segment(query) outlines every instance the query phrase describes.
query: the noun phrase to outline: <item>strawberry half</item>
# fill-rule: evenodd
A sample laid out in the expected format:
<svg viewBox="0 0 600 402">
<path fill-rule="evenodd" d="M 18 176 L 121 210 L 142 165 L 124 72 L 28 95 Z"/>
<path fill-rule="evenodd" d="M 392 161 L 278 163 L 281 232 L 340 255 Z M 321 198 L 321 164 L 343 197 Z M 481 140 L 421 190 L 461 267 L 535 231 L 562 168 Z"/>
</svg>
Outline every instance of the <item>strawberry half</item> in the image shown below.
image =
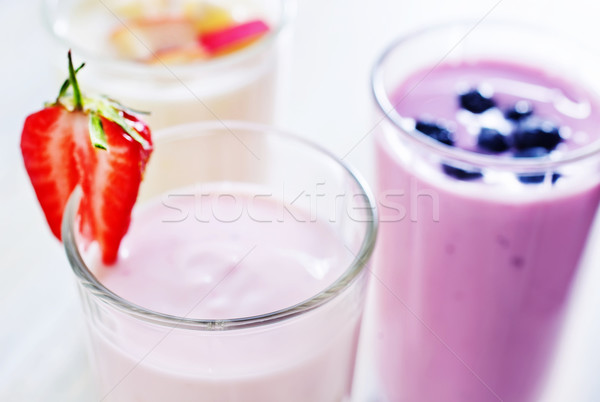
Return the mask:
<svg viewBox="0 0 600 402">
<path fill-rule="evenodd" d="M 76 79 L 77 70 L 73 68 L 71 56 L 69 51 L 69 79 L 63 84 L 56 102 L 27 117 L 22 131 L 21 148 L 25 167 L 52 232 L 60 241 L 63 211 L 70 195 L 76 186 L 80 184 L 83 194 L 79 209 L 81 232 L 90 240 L 95 240 L 99 243 L 104 264 L 111 264 L 116 260 L 120 243 L 129 226 L 132 209 L 135 203 L 145 167 L 152 151 L 151 132 L 145 124 L 127 112 L 115 101 L 105 98 L 82 98 Z M 70 86 L 72 93 L 66 94 Z"/>
</svg>

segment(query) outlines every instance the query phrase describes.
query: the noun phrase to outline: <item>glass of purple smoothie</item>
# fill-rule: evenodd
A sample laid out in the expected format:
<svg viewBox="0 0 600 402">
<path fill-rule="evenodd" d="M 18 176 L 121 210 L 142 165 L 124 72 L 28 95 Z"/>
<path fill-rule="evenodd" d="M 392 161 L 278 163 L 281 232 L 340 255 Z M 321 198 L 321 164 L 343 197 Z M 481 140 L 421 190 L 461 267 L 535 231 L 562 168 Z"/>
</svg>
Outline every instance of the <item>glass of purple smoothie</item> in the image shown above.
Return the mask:
<svg viewBox="0 0 600 402">
<path fill-rule="evenodd" d="M 532 401 L 539 397 L 558 342 L 574 282 L 600 200 L 600 59 L 597 55 L 553 33 L 500 23 L 455 23 L 424 30 L 394 42 L 379 59 L 372 73 L 372 87 L 381 124 L 376 140 L 377 190 L 380 213 L 380 236 L 375 259 L 374 302 L 378 375 L 385 401 L 439 402 Z"/>
</svg>

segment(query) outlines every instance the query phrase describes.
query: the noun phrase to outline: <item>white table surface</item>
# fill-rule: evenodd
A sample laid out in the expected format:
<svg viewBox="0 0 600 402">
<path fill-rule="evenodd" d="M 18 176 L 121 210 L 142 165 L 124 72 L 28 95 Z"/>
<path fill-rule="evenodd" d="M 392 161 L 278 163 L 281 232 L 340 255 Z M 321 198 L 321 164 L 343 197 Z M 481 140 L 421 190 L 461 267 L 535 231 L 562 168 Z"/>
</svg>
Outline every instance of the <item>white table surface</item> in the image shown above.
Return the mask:
<svg viewBox="0 0 600 402">
<path fill-rule="evenodd" d="M 42 26 L 39 3 L 34 0 L 0 0 L 0 172 L 0 401 L 57 401 L 64 402 L 93 400 L 86 391 L 90 384 L 86 358 L 83 352 L 82 325 L 70 271 L 61 247 L 50 234 L 24 171 L 18 146 L 21 127 L 25 116 L 53 97 L 58 87 L 50 63 L 50 41 Z M 509 18 L 551 25 L 580 38 L 600 51 L 600 3 L 592 0 L 452 0 L 299 0 L 286 90 L 282 100 L 278 124 L 321 143 L 359 168 L 370 181 L 372 177 L 371 132 L 373 127 L 372 106 L 368 78 L 373 61 L 392 38 L 422 25 L 459 17 L 486 18 Z M 590 254 L 579 284 L 572 317 L 545 401 L 600 401 L 600 313 L 596 306 L 600 306 L 600 252 Z M 356 402 L 373 401 L 370 396 L 373 380 L 369 366 L 369 349 L 363 345 L 357 379 Z M 597 226 L 595 244 L 600 244 Z"/>
</svg>

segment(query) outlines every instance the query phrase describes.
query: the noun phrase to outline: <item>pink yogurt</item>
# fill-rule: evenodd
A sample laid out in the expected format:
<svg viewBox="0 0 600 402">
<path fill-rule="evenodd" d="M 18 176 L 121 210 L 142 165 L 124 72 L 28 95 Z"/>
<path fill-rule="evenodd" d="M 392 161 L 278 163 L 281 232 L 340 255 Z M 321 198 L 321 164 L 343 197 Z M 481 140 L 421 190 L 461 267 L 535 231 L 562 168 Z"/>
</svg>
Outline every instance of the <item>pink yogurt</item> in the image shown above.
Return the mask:
<svg viewBox="0 0 600 402">
<path fill-rule="evenodd" d="M 244 185 L 232 183 L 204 185 L 201 194 L 189 189 L 171 192 L 171 196 L 150 202 L 135 214 L 129 231 L 122 244 L 118 263 L 107 268 L 95 263 L 95 276 L 111 291 L 133 303 L 153 311 L 189 318 L 228 319 L 261 315 L 301 303 L 319 293 L 337 280 L 352 261 L 353 256 L 348 252 L 338 234 L 325 222 L 303 219 L 304 214 L 271 198 L 251 196 Z M 131 317 L 101 304 L 90 304 L 96 311 L 90 311 L 91 347 L 100 380 L 101 395 L 108 401 L 125 401 L 296 402 L 340 402 L 349 398 L 361 312 L 362 286 L 354 286 L 325 305 L 301 316 L 268 325 L 238 330 L 194 330 L 176 326 L 159 327 Z M 297 219 L 284 214 L 293 210 Z"/>
</svg>

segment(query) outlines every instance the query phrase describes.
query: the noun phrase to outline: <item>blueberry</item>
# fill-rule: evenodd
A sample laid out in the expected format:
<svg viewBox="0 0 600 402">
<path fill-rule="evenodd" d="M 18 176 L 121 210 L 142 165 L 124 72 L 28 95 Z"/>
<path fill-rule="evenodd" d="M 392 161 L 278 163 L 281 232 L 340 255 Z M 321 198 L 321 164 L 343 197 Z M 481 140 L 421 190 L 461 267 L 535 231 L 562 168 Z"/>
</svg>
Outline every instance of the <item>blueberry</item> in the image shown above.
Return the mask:
<svg viewBox="0 0 600 402">
<path fill-rule="evenodd" d="M 549 152 L 546 148 L 540 147 L 532 147 L 534 148 L 529 148 L 517 151 L 512 155 L 516 158 L 534 158 L 543 157 L 549 154 Z"/>
<path fill-rule="evenodd" d="M 522 150 L 535 147 L 542 147 L 549 151 L 553 150 L 563 139 L 560 135 L 558 127 L 553 123 L 549 121 L 533 118 L 528 118 L 518 126 L 516 130 L 513 134 L 515 148 Z"/>
<path fill-rule="evenodd" d="M 452 146 L 454 143 L 452 132 L 446 128 L 442 126 L 432 122 L 417 121 L 415 128 L 419 131 L 432 138 L 442 143 Z"/>
<path fill-rule="evenodd" d="M 553 184 L 557 182 L 560 177 L 563 176 L 559 173 L 555 172 L 552 175 L 552 180 L 551 178 L 552 184 Z"/>
<path fill-rule="evenodd" d="M 546 175 L 542 173 L 535 173 L 531 174 L 522 174 L 518 176 L 519 181 L 526 184 L 536 184 L 541 183 L 545 180 Z M 556 172 L 552 172 L 551 183 L 555 184 L 557 180 L 561 177 L 561 174 Z"/>
<path fill-rule="evenodd" d="M 546 175 L 542 174 L 529 174 L 525 175 L 523 174 L 518 176 L 518 180 L 523 183 L 528 184 L 538 184 L 544 181 Z"/>
<path fill-rule="evenodd" d="M 442 164 L 442 168 L 444 172 L 448 175 L 457 179 L 466 181 L 480 179 L 478 178 L 484 177 L 482 173 L 478 171 L 469 171 L 452 166 L 446 164 Z"/>
<path fill-rule="evenodd" d="M 481 128 L 478 138 L 478 146 L 483 149 L 487 151 L 498 153 L 503 152 L 509 149 L 509 144 L 506 136 L 501 133 L 497 130 L 489 128 Z"/>
<path fill-rule="evenodd" d="M 529 102 L 524 100 L 519 100 L 514 106 L 510 108 L 505 111 L 505 117 L 510 120 L 516 121 L 517 122 L 522 120 L 532 115 L 533 111 L 533 107 Z"/>
<path fill-rule="evenodd" d="M 495 101 L 491 98 L 486 97 L 481 94 L 478 90 L 474 89 L 459 96 L 459 101 L 462 108 L 467 110 L 473 113 L 478 114 L 483 112 L 491 108 L 495 107 Z"/>
<path fill-rule="evenodd" d="M 548 150 L 542 147 L 535 147 L 533 148 L 529 148 L 522 150 L 516 151 L 513 156 L 516 158 L 536 158 L 543 157 L 549 154 Z M 543 182 L 545 177 L 545 173 L 533 173 L 531 174 L 521 174 L 517 176 L 519 181 L 526 184 L 537 184 Z"/>
<path fill-rule="evenodd" d="M 542 147 L 535 147 L 514 152 L 514 157 L 519 158 L 532 158 L 541 157 L 545 156 L 549 154 L 548 150 Z M 518 175 L 518 179 L 523 183 L 528 184 L 537 184 L 543 182 L 545 178 L 545 173 L 533 173 L 529 174 L 522 174 Z M 552 184 L 556 183 L 556 182 L 561 176 L 561 174 L 554 172 L 551 179 Z"/>
</svg>

